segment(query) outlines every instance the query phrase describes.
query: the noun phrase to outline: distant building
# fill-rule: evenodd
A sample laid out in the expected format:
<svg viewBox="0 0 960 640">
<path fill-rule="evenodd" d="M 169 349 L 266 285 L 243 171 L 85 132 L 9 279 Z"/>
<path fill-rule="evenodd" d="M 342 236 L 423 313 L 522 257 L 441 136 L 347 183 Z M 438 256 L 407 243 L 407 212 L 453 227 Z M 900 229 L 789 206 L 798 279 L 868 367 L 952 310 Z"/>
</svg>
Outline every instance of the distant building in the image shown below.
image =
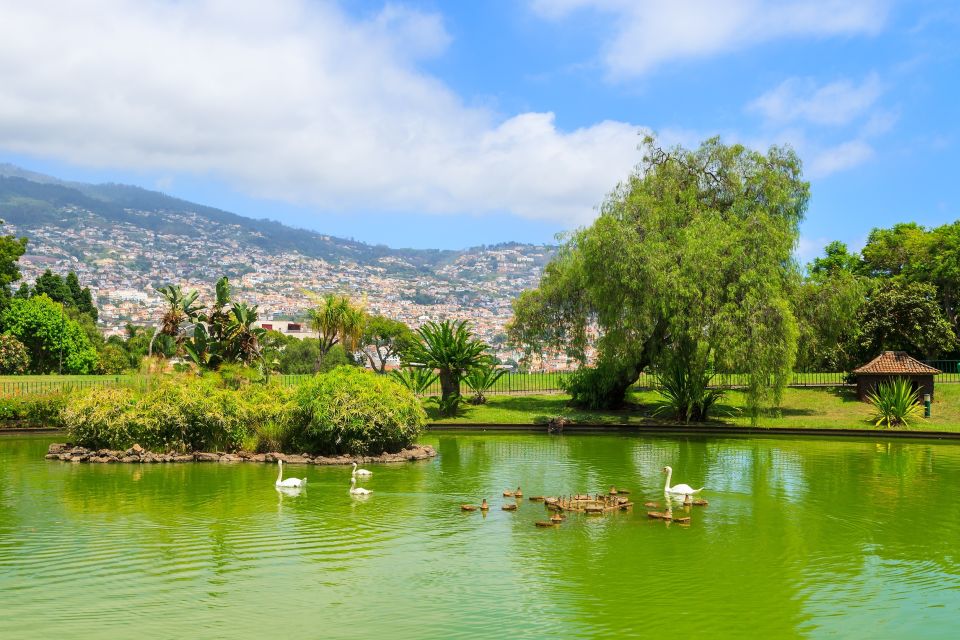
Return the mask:
<svg viewBox="0 0 960 640">
<path fill-rule="evenodd" d="M 318 337 L 315 332 L 299 322 L 283 320 L 267 320 L 263 321 L 258 321 L 255 325 L 261 328 L 278 332 L 284 335 L 302 339 L 309 337 Z"/>
</svg>

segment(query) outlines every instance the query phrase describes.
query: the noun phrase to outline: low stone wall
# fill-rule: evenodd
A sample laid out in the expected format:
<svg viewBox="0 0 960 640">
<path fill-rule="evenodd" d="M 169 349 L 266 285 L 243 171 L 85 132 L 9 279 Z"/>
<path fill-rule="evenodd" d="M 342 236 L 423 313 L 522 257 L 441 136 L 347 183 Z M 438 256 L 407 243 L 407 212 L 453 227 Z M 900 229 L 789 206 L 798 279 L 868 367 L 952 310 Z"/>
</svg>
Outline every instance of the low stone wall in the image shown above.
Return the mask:
<svg viewBox="0 0 960 640">
<path fill-rule="evenodd" d="M 45 458 L 49 460 L 56 460 L 75 463 L 165 463 L 200 462 L 238 463 L 242 462 L 275 463 L 280 459 L 289 464 L 336 465 L 349 465 L 353 463 L 381 463 L 404 462 L 428 459 L 436 456 L 436 452 L 431 446 L 414 444 L 397 453 L 383 453 L 377 456 L 354 456 L 344 455 L 331 457 L 302 454 L 288 454 L 276 453 L 256 454 L 244 451 L 233 453 L 207 452 L 180 453 L 172 452 L 164 454 L 147 451 L 138 444 L 124 451 L 103 449 L 95 450 L 74 446 L 69 443 L 55 443 L 50 445 Z"/>
</svg>

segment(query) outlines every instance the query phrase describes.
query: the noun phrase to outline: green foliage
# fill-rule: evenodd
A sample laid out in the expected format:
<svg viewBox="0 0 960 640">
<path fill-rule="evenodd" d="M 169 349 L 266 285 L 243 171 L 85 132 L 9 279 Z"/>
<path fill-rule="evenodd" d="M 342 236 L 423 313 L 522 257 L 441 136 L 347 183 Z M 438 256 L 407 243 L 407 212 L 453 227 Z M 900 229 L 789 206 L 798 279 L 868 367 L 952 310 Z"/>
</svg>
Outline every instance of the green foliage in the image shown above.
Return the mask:
<svg viewBox="0 0 960 640">
<path fill-rule="evenodd" d="M 137 395 L 133 390 L 125 388 L 91 389 L 72 394 L 70 401 L 63 410 L 62 419 L 69 438 L 78 445 L 93 448 L 116 447 L 127 447 L 142 440 L 139 436 L 144 429 L 142 424 L 137 419 Z"/>
<path fill-rule="evenodd" d="M 353 367 L 340 367 L 328 373 L 319 374 L 296 390 L 294 397 L 293 423 L 296 429 L 293 441 L 296 447 L 312 453 L 335 454 L 345 453 L 367 455 L 399 450 L 413 442 L 425 424 L 426 416 L 416 395 L 388 377 L 382 376 Z"/>
<path fill-rule="evenodd" d="M 851 274 L 858 271 L 861 263 L 859 255 L 850 253 L 846 244 L 838 241 L 833 241 L 824 248 L 825 257 L 816 257 L 807 269 L 813 278 L 818 280 L 837 276 L 844 273 Z"/>
<path fill-rule="evenodd" d="M 798 321 L 799 334 L 796 371 L 849 371 L 862 363 L 860 344 L 862 311 L 870 283 L 847 268 L 826 267 L 822 266 L 812 277 L 798 286 L 793 299 L 793 309 Z"/>
<path fill-rule="evenodd" d="M 285 423 L 288 409 L 286 402 L 289 392 L 281 387 L 263 385 L 245 384 L 233 389 L 219 376 L 176 375 L 162 380 L 148 391 L 140 392 L 124 388 L 88 389 L 73 393 L 62 412 L 63 422 L 71 439 L 85 447 L 123 449 L 137 443 L 153 451 L 235 451 L 252 435 L 258 438 L 259 430 Z"/>
<path fill-rule="evenodd" d="M 319 340 L 312 338 L 306 338 L 302 340 L 295 338 L 286 338 L 286 342 L 283 346 L 279 356 L 279 369 L 282 374 L 310 374 L 315 372 L 317 363 L 320 359 L 320 347 Z"/>
<path fill-rule="evenodd" d="M 545 272 L 538 289 L 520 297 L 514 305 L 515 319 L 510 328 L 511 341 L 532 348 L 560 348 L 585 360 L 590 328 L 599 328 L 597 367 L 569 380 L 575 403 L 604 408 L 621 404 L 627 389 L 647 365 L 657 364 L 663 352 L 704 353 L 719 369 L 749 373 L 749 399 L 754 412 L 767 402 L 775 403 L 788 379 L 796 353 L 797 324 L 790 306 L 790 293 L 798 275 L 792 256 L 809 195 L 809 185 L 801 179 L 801 163 L 793 151 L 773 146 L 765 155 L 711 138 L 695 150 L 658 148 L 650 137 L 644 141 L 645 159 L 637 172 L 610 194 L 592 226 L 575 233 Z"/>
<path fill-rule="evenodd" d="M 55 274 L 48 268 L 44 273 L 37 278 L 33 290 L 33 295 L 38 296 L 45 295 L 54 301 L 63 304 L 66 308 L 74 305 L 73 295 L 70 288 L 64 280 L 59 274 Z"/>
<path fill-rule="evenodd" d="M 167 285 L 156 288 L 158 292 L 165 299 L 167 306 L 161 321 L 160 333 L 172 337 L 178 344 L 182 343 L 183 338 L 181 325 L 195 318 L 200 312 L 201 306 L 198 302 L 199 293 L 195 290 L 185 294 L 179 285 Z"/>
<path fill-rule="evenodd" d="M 19 375 L 27 373 L 29 369 L 30 362 L 28 353 L 24 345 L 12 335 L 4 334 L 0 336 L 0 374 L 7 375 Z"/>
<path fill-rule="evenodd" d="M 356 366 L 356 363 L 351 355 L 347 353 L 342 345 L 337 344 L 332 346 L 325 356 L 322 359 L 317 370 L 320 373 L 325 373 L 342 366 Z"/>
<path fill-rule="evenodd" d="M 487 399 L 485 395 L 506 372 L 505 370 L 497 368 L 492 360 L 479 365 L 469 370 L 464 380 L 468 387 L 474 392 L 474 396 L 470 399 L 470 403 L 476 405 L 485 403 Z"/>
<path fill-rule="evenodd" d="M 460 381 L 467 372 L 485 363 L 489 357 L 485 354 L 488 345 L 474 338 L 468 324 L 464 321 L 446 320 L 440 323 L 429 322 L 420 327 L 417 332 L 418 341 L 414 342 L 406 351 L 405 358 L 407 366 L 437 370 L 441 387 L 442 415 L 453 415 L 460 401 Z"/>
<path fill-rule="evenodd" d="M 210 370 L 216 370 L 226 363 L 240 363 L 248 366 L 261 362 L 261 349 L 260 342 L 266 334 L 265 330 L 256 326 L 258 318 L 258 307 L 239 302 L 231 302 L 229 280 L 222 276 L 216 283 L 216 298 L 209 313 L 203 310 L 196 291 L 184 295 L 179 286 L 168 285 L 158 289 L 167 301 L 168 306 L 162 321 L 161 333 L 173 337 L 197 366 Z M 193 324 L 192 334 L 187 338 L 182 332 L 182 326 L 186 321 Z"/>
<path fill-rule="evenodd" d="M 388 359 L 401 354 L 416 340 L 414 334 L 405 323 L 382 316 L 372 316 L 367 318 L 364 328 L 362 339 L 363 346 L 373 349 L 365 352 L 367 358 L 372 368 L 379 373 L 384 373 Z"/>
<path fill-rule="evenodd" d="M 104 374 L 120 374 L 130 369 L 131 365 L 129 354 L 122 346 L 115 344 L 106 344 L 103 349 L 99 352 L 98 357 L 99 364 L 98 368 L 98 372 Z"/>
<path fill-rule="evenodd" d="M 955 349 L 957 341 L 953 328 L 942 312 L 936 287 L 929 284 L 894 281 L 883 281 L 877 284 L 860 311 L 859 324 L 862 333 L 861 342 L 863 357 L 872 357 L 885 350 L 905 351 L 914 355 L 931 358 Z"/>
<path fill-rule="evenodd" d="M 707 366 L 690 366 L 690 358 L 673 356 L 664 359 L 664 364 L 658 371 L 658 386 L 657 390 L 663 400 L 654 411 L 654 415 L 666 415 L 683 423 L 708 421 L 712 408 L 724 397 L 724 391 L 720 389 L 711 389 L 710 385 L 713 375 Z"/>
<path fill-rule="evenodd" d="M 311 328 L 318 333 L 320 356 L 317 362 L 317 370 L 320 370 L 323 361 L 335 345 L 339 344 L 349 351 L 356 349 L 360 344 L 364 331 L 366 320 L 366 315 L 362 307 L 353 303 L 348 296 L 331 294 L 327 294 L 321 298 L 318 306 L 312 309 L 308 313 Z"/>
<path fill-rule="evenodd" d="M 918 399 L 918 391 L 914 390 L 909 379 L 899 378 L 878 384 L 873 393 L 868 394 L 867 398 L 875 410 L 874 421 L 875 425 L 890 427 L 902 425 L 909 426 L 907 420 L 918 414 L 921 408 Z"/>
<path fill-rule="evenodd" d="M 457 393 L 453 393 L 446 397 L 440 396 L 435 396 L 429 399 L 437 406 L 437 410 L 440 417 L 456 417 L 460 412 L 460 404 L 462 400 L 461 394 Z"/>
<path fill-rule="evenodd" d="M 27 350 L 30 360 L 30 370 L 34 373 L 53 373 L 88 374 L 94 372 L 98 364 L 97 354 L 80 324 L 68 317 L 62 306 L 44 295 L 27 299 L 13 298 L 0 316 L 0 324 L 5 327 L 7 333 L 17 338 Z"/>
<path fill-rule="evenodd" d="M 406 388 L 419 396 L 424 394 L 428 391 L 430 386 L 435 383 L 438 377 L 432 370 L 424 368 L 410 367 L 406 367 L 401 369 L 390 372 L 390 376 Z"/>
<path fill-rule="evenodd" d="M 243 442 L 244 448 L 258 453 L 275 452 L 293 452 L 293 431 L 291 419 L 292 406 L 290 401 L 294 391 L 292 388 L 261 384 L 251 384 L 242 388 L 240 394 L 244 416 L 244 421 L 247 426 L 247 436 Z"/>
<path fill-rule="evenodd" d="M 67 394 L 61 393 L 52 393 L 35 395 L 4 397 L 0 399 L 0 421 L 21 421 L 31 427 L 59 428 L 63 426 L 61 416 L 67 401 Z"/>
<path fill-rule="evenodd" d="M 620 407 L 623 403 L 623 390 L 636 382 L 640 374 L 631 363 L 611 358 L 600 359 L 595 367 L 582 367 L 560 380 L 560 385 L 575 401 L 575 405 L 588 409 L 611 409 Z"/>
<path fill-rule="evenodd" d="M 16 238 L 10 235 L 0 235 L 0 310 L 2 310 L 10 296 L 10 285 L 21 278 L 19 267 L 19 258 L 26 252 L 27 238 Z"/>
</svg>

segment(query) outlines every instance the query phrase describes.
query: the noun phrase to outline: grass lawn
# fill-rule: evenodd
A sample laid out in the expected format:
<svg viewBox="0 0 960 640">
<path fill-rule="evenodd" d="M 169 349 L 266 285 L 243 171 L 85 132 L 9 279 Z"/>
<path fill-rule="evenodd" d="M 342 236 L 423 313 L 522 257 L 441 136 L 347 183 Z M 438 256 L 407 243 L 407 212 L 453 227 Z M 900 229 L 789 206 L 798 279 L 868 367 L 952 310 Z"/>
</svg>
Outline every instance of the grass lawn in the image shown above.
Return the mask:
<svg viewBox="0 0 960 640">
<path fill-rule="evenodd" d="M 430 421 L 441 424 L 532 424 L 543 423 L 556 416 L 563 416 L 574 422 L 596 424 L 654 424 L 662 421 L 651 416 L 659 397 L 655 391 L 630 393 L 628 408 L 612 411 L 590 411 L 567 406 L 569 396 L 563 394 L 535 396 L 491 396 L 486 405 L 475 406 L 464 403 L 460 415 L 454 418 L 438 418 L 434 403 L 426 403 Z M 772 428 L 824 428 L 869 429 L 876 428 L 870 418 L 872 411 L 871 405 L 857 400 L 853 389 L 839 387 L 787 388 L 779 413 L 762 416 L 758 426 Z M 906 429 L 934 431 L 960 431 L 960 384 L 937 384 L 931 419 L 915 418 Z M 718 422 L 749 427 L 751 421 L 743 412 L 745 394 L 739 391 L 729 391 L 714 414 Z"/>
</svg>

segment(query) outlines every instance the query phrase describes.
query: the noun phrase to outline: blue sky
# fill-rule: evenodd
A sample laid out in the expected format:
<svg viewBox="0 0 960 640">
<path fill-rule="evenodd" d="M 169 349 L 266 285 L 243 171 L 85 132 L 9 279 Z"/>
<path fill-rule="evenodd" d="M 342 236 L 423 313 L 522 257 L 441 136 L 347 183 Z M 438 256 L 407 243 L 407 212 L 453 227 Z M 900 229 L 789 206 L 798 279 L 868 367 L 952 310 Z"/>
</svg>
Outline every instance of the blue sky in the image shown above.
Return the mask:
<svg viewBox="0 0 960 640">
<path fill-rule="evenodd" d="M 48 0 L 25 3 L 0 1 L 5 20 L 0 25 L 0 160 L 71 179 L 130 182 L 254 217 L 268 217 L 334 234 L 392 246 L 457 247 L 510 240 L 545 242 L 558 232 L 589 223 L 604 195 L 638 163 L 639 131 L 653 130 L 665 144 L 694 145 L 713 134 L 756 147 L 791 143 L 804 160 L 813 195 L 798 253 L 807 260 L 832 238 L 860 247 L 872 227 L 910 220 L 934 226 L 960 218 L 960 197 L 955 176 L 960 138 L 960 8 L 953 2 L 873 0 L 700 1 L 548 0 L 468 2 L 312 2 L 297 0 L 173 3 L 162 0 L 90 0 L 66 5 Z"/>
</svg>

